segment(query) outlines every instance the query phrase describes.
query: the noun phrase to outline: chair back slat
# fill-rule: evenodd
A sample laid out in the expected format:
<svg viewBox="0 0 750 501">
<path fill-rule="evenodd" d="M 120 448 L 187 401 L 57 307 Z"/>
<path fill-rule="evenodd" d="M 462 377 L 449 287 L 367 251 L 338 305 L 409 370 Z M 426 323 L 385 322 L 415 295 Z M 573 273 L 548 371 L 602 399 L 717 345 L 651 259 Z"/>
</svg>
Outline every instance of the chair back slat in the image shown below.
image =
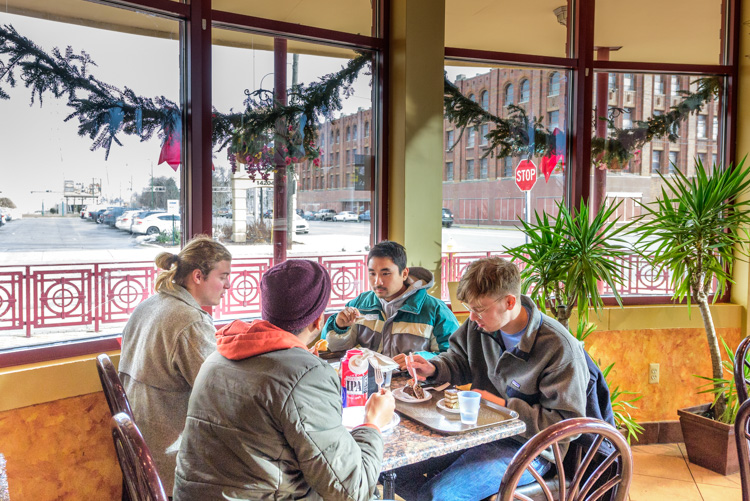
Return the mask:
<svg viewBox="0 0 750 501">
<path fill-rule="evenodd" d="M 750 336 L 743 338 L 738 347 L 735 354 L 734 377 L 736 384 L 737 393 L 739 402 L 742 403 L 748 399 L 748 385 L 750 385 L 750 380 L 745 375 L 745 369 L 746 367 L 750 368 L 750 365 L 747 359 L 748 352 L 750 351 Z"/>
<path fill-rule="evenodd" d="M 749 428 L 750 424 L 750 400 L 746 400 L 740 407 L 737 414 L 735 424 L 735 439 L 737 447 L 738 458 L 740 469 L 740 473 L 743 501 L 750 501 L 750 432 Z"/>
<path fill-rule="evenodd" d="M 133 413 L 125 392 L 124 388 L 116 370 L 109 356 L 105 354 L 101 354 L 97 356 L 97 368 L 102 387 L 111 413 L 114 417 L 114 415 L 122 412 L 133 418 Z"/>
<path fill-rule="evenodd" d="M 624 437 L 615 428 L 603 421 L 591 418 L 575 418 L 559 422 L 538 433 L 522 446 L 511 461 L 503 477 L 498 494 L 499 501 L 509 501 L 522 498 L 517 491 L 520 478 L 528 466 L 544 451 L 552 445 L 558 474 L 562 476 L 558 500 L 575 501 L 606 499 L 605 495 L 613 501 L 623 501 L 627 499 L 633 471 L 631 450 Z M 580 435 L 595 437 L 584 457 L 576 466 L 576 470 L 569 485 L 564 482 L 565 471 L 563 457 L 555 447 L 558 443 L 566 443 L 571 437 Z M 547 501 L 556 501 L 548 488 L 540 487 Z M 580 453 L 569 450 L 576 458 L 580 458 Z"/>
<path fill-rule="evenodd" d="M 124 478 L 124 482 L 132 501 L 167 501 L 168 499 L 150 451 L 136 425 L 126 413 L 122 412 L 113 416 L 111 420 L 111 429 L 115 448 Z"/>
</svg>

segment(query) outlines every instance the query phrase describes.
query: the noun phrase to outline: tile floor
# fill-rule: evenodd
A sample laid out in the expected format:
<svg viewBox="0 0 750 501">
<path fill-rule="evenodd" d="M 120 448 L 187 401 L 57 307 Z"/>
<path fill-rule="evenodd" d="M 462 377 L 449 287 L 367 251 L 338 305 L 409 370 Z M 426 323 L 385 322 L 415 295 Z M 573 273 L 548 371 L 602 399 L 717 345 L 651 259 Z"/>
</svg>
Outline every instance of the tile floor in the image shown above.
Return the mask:
<svg viewBox="0 0 750 501">
<path fill-rule="evenodd" d="M 629 495 L 631 501 L 665 501 L 669 500 L 692 501 L 742 501 L 739 473 L 728 476 L 723 476 L 688 462 L 684 444 L 654 444 L 633 447 L 634 473 Z"/>
</svg>

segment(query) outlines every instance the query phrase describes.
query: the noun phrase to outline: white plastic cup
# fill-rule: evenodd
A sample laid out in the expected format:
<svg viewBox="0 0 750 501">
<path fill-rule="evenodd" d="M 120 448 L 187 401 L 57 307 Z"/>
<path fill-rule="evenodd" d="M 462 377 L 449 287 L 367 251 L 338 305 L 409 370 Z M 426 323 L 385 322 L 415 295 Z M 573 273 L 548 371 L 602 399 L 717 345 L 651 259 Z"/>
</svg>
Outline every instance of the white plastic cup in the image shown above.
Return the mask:
<svg viewBox="0 0 750 501">
<path fill-rule="evenodd" d="M 474 391 L 459 391 L 458 394 L 460 417 L 462 424 L 473 425 L 477 423 L 479 410 L 481 401 L 481 394 Z"/>
<path fill-rule="evenodd" d="M 383 371 L 384 381 L 382 387 L 389 390 L 391 389 L 391 382 L 392 378 L 393 370 Z"/>
</svg>

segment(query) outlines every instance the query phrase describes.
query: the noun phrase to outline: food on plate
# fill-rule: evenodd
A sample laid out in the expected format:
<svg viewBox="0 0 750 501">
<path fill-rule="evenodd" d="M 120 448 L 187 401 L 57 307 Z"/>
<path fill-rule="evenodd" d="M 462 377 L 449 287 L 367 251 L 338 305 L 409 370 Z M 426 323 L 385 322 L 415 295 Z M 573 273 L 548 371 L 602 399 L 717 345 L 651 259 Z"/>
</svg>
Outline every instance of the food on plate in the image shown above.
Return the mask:
<svg viewBox="0 0 750 501">
<path fill-rule="evenodd" d="M 416 380 L 411 379 L 403 388 L 403 392 L 408 395 L 420 400 L 425 399 L 426 396 L 423 389 L 419 385 Z"/>
<path fill-rule="evenodd" d="M 314 344 L 314 349 L 318 351 L 327 351 L 328 349 L 328 342 L 326 339 L 322 339 L 318 341 Z"/>
<path fill-rule="evenodd" d="M 461 385 L 457 385 L 456 388 L 457 390 L 462 391 L 470 391 L 472 386 L 471 383 L 467 383 L 469 384 Z"/>
<path fill-rule="evenodd" d="M 443 406 L 444 405 L 449 408 L 454 409 L 459 409 L 458 394 L 458 390 L 454 389 L 449 389 L 444 392 Z"/>
</svg>

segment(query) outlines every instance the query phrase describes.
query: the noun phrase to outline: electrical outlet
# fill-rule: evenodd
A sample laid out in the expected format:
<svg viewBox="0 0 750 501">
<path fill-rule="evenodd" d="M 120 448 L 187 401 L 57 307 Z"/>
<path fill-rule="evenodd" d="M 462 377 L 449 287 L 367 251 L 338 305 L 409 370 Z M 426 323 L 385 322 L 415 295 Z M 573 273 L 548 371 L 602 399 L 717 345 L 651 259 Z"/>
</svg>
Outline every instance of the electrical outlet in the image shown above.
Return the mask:
<svg viewBox="0 0 750 501">
<path fill-rule="evenodd" d="M 660 375 L 660 364 L 656 363 L 649 363 L 649 383 L 654 384 L 659 383 Z"/>
</svg>

